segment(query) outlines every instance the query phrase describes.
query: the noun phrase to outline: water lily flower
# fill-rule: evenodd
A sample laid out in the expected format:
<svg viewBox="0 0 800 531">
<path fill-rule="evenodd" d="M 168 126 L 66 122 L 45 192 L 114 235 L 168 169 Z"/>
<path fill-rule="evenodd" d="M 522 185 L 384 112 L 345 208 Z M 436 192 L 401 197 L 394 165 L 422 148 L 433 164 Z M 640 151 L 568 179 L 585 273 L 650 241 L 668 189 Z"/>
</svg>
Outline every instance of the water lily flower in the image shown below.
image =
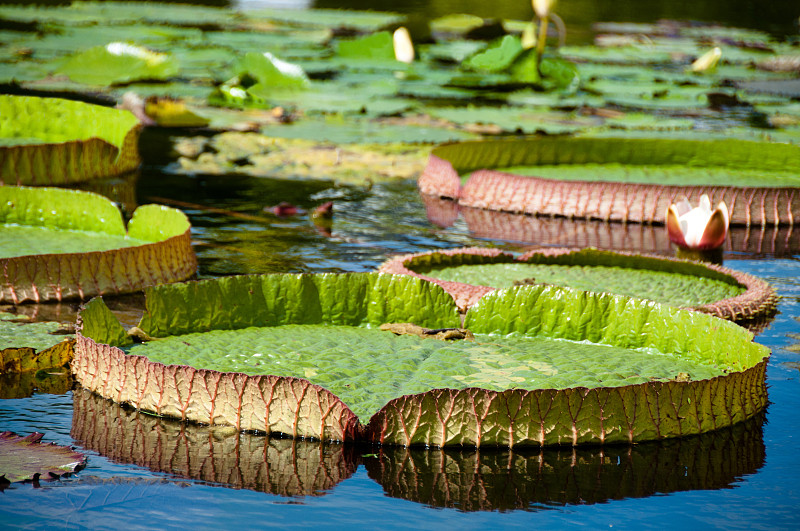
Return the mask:
<svg viewBox="0 0 800 531">
<path fill-rule="evenodd" d="M 532 5 L 535 12 L 537 16 L 541 19 L 545 18 L 549 16 L 553 8 L 557 2 L 557 0 L 532 0 Z"/>
<path fill-rule="evenodd" d="M 691 66 L 691 71 L 696 72 L 702 72 L 711 71 L 715 69 L 721 57 L 722 53 L 720 47 L 715 47 L 708 52 L 707 52 L 694 61 Z"/>
<path fill-rule="evenodd" d="M 408 31 L 405 27 L 399 27 L 393 34 L 393 42 L 396 60 L 409 64 L 413 62 L 415 57 L 415 54 L 412 40 Z"/>
<path fill-rule="evenodd" d="M 704 193 L 701 198 L 698 206 L 693 208 L 686 197 L 668 207 L 666 217 L 666 224 L 669 237 L 671 241 L 680 247 L 699 250 L 708 250 L 720 247 L 725 240 L 729 224 L 729 215 L 726 203 L 722 200 L 712 212 L 709 196 Z"/>
</svg>

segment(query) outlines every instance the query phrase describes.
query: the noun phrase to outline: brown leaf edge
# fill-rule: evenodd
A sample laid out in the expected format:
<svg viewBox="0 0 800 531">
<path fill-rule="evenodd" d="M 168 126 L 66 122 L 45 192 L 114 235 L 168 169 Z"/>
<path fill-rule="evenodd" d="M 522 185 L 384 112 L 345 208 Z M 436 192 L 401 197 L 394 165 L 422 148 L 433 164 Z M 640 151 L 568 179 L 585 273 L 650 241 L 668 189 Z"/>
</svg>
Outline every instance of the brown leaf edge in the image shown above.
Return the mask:
<svg viewBox="0 0 800 531">
<path fill-rule="evenodd" d="M 667 208 L 682 196 L 686 196 L 691 203 L 698 203 L 702 195 L 707 194 L 714 205 L 722 200 L 728 205 L 731 225 L 793 225 L 800 217 L 800 189 L 790 188 L 703 186 L 672 186 L 647 184 L 603 182 L 565 181 L 518 175 L 487 169 L 474 171 L 464 186 L 460 187 L 460 177 L 450 162 L 432 153 L 427 165 L 418 181 L 419 190 L 425 194 L 453 199 L 461 205 L 492 210 L 527 214 L 613 221 L 664 224 Z"/>
<path fill-rule="evenodd" d="M 72 369 L 78 383 L 101 396 L 159 415 L 212 425 L 229 425 L 235 429 L 335 441 L 366 441 L 382 444 L 445 446 L 453 445 L 509 447 L 560 444 L 601 444 L 619 442 L 636 442 L 703 433 L 748 419 L 767 406 L 765 377 L 766 360 L 746 370 L 706 380 L 686 382 L 654 382 L 615 388 L 586 388 L 491 391 L 475 388 L 459 390 L 438 389 L 415 395 L 407 395 L 390 401 L 363 426 L 353 412 L 333 393 L 304 379 L 266 375 L 252 376 L 150 362 L 146 357 L 127 355 L 118 348 L 100 344 L 78 333 Z"/>
<path fill-rule="evenodd" d="M 10 184 L 38 186 L 51 186 L 82 182 L 100 178 L 117 176 L 131 172 L 140 166 L 141 160 L 138 150 L 138 139 L 143 128 L 142 124 L 136 124 L 125 136 L 121 150 L 105 141 L 95 137 L 83 141 L 77 140 L 60 143 L 48 143 L 29 145 L 0 147 L 0 181 Z"/>
<path fill-rule="evenodd" d="M 191 246 L 190 228 L 183 233 L 165 240 L 139 246 L 93 252 L 34 255 L 0 259 L 0 267 L 2 271 L 0 290 L 0 302 L 16 304 L 23 302 L 61 301 L 71 299 L 86 299 L 102 294 L 110 295 L 136 292 L 148 286 L 184 280 L 196 274 L 197 262 Z"/>
<path fill-rule="evenodd" d="M 72 437 L 84 447 L 121 463 L 130 463 L 178 476 L 283 496 L 321 496 L 354 473 L 360 464 L 364 464 L 370 478 L 380 484 L 389 496 L 437 507 L 455 508 L 465 511 L 516 510 L 528 508 L 532 503 L 558 505 L 603 503 L 609 500 L 700 489 L 727 488 L 743 475 L 756 472 L 764 463 L 763 413 L 733 426 L 698 436 L 634 445 L 504 449 L 365 447 L 359 444 L 343 444 L 303 441 L 239 433 L 231 428 L 188 425 L 178 421 L 156 417 L 114 403 L 86 390 L 73 393 Z"/>
<path fill-rule="evenodd" d="M 143 413 L 114 403 L 84 389 L 73 393 L 73 415 L 71 435 L 83 448 L 95 451 L 117 462 L 130 463 L 173 475 L 284 496 L 322 496 L 335 486 L 353 475 L 358 467 L 360 449 L 354 446 L 238 433 L 235 429 L 192 425 Z"/>
<path fill-rule="evenodd" d="M 550 389 L 491 391 L 478 388 L 433 390 L 422 394 L 404 396 L 391 401 L 372 417 L 366 429 L 370 442 L 405 446 L 424 445 L 442 447 L 454 445 L 475 447 L 492 446 L 511 448 L 533 446 L 633 443 L 699 434 L 729 426 L 750 418 L 765 408 L 768 402 L 765 379 L 767 361 L 763 360 L 747 370 L 709 379 L 686 382 L 651 382 L 621 387 Z"/>
<path fill-rule="evenodd" d="M 706 304 L 684 308 L 735 321 L 758 319 L 769 315 L 775 311 L 778 300 L 777 291 L 765 281 L 751 275 L 713 264 L 701 264 L 705 267 L 732 278 L 747 290 L 740 295 Z M 416 276 L 438 284 L 452 295 L 462 313 L 494 288 L 483 286 L 477 286 L 456 282 L 450 282 L 419 274 L 408 268 L 407 264 L 416 258 L 432 254 L 444 256 L 477 255 L 489 257 L 502 256 L 506 259 L 512 255 L 496 249 L 472 248 L 463 248 L 450 250 L 415 253 L 393 258 L 381 265 L 379 270 L 383 272 Z M 538 256 L 549 257 L 569 255 L 583 250 L 578 248 L 548 248 L 543 247 L 530 250 L 515 259 L 521 262 L 532 260 Z M 613 253 L 624 256 L 649 258 L 666 262 L 684 263 L 687 261 L 653 254 L 613 251 Z"/>
<path fill-rule="evenodd" d="M 16 445 L 24 447 L 33 447 L 57 454 L 62 457 L 73 461 L 69 465 L 74 465 L 71 470 L 58 473 L 51 470 L 46 471 L 46 476 L 42 478 L 43 471 L 39 471 L 24 475 L 24 477 L 13 478 L 9 479 L 5 474 L 0 474 L 0 490 L 14 482 L 23 481 L 30 481 L 37 485 L 41 478 L 50 480 L 58 479 L 79 471 L 86 466 L 87 458 L 84 454 L 77 452 L 70 448 L 53 443 L 45 444 L 40 443 L 44 434 L 37 432 L 32 433 L 24 437 L 10 431 L 0 432 L 0 441 L 4 445 Z"/>
<path fill-rule="evenodd" d="M 764 465 L 766 454 L 763 436 L 764 413 L 760 413 L 753 418 L 730 427 L 697 436 L 631 445 L 607 445 L 603 446 L 501 449 L 465 449 L 457 448 L 423 449 L 384 446 L 377 450 L 378 458 L 363 460 L 369 477 L 381 484 L 386 495 L 436 507 L 453 508 L 463 511 L 491 511 L 530 510 L 532 504 L 552 506 L 588 505 L 629 498 L 644 498 L 660 493 L 729 488 L 744 475 L 754 473 Z"/>
<path fill-rule="evenodd" d="M 333 393 L 302 378 L 263 375 L 253 376 L 151 362 L 145 357 L 125 354 L 121 349 L 97 343 L 78 332 L 72 370 L 77 381 L 86 388 L 105 398 L 162 416 L 212 425 L 232 426 L 239 430 L 339 441 L 361 439 L 362 428 L 355 414 Z"/>
</svg>

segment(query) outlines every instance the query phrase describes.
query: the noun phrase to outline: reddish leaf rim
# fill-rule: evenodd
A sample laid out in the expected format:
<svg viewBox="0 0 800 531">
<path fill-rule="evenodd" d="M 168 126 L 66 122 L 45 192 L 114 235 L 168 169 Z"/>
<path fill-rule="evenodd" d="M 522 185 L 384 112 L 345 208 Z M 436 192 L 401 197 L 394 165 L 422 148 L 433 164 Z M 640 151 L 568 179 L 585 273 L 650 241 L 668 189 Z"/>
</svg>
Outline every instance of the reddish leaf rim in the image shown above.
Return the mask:
<svg viewBox="0 0 800 531">
<path fill-rule="evenodd" d="M 779 188 L 739 187 L 690 185 L 684 186 L 586 181 L 564 181 L 519 175 L 478 167 L 462 187 L 459 172 L 446 156 L 455 146 L 464 149 L 470 146 L 501 145 L 510 141 L 476 141 L 443 145 L 433 150 L 426 167 L 418 180 L 419 190 L 424 194 L 456 200 L 461 205 L 508 212 L 614 221 L 664 224 L 667 208 L 684 195 L 693 203 L 698 203 L 702 195 L 707 194 L 714 204 L 724 200 L 729 208 L 731 225 L 791 225 L 800 220 L 800 189 L 788 187 Z"/>
<path fill-rule="evenodd" d="M 538 256 L 548 257 L 565 256 L 583 251 L 578 248 L 550 248 L 542 247 L 533 249 L 516 258 L 498 249 L 473 248 L 433 251 L 404 255 L 389 260 L 380 266 L 380 271 L 388 273 L 409 275 L 424 279 L 439 285 L 451 294 L 462 312 L 474 304 L 486 294 L 495 289 L 491 287 L 457 282 L 444 281 L 430 276 L 417 273 L 408 267 L 408 263 L 418 258 L 435 254 L 444 256 L 475 255 L 491 258 L 502 257 L 504 261 L 514 260 L 520 262 L 528 261 Z M 730 277 L 746 288 L 745 292 L 735 297 L 720 300 L 712 303 L 683 308 L 710 314 L 727 320 L 738 321 L 760 318 L 774 311 L 778 300 L 777 292 L 766 282 L 754 276 L 713 264 L 702 264 L 705 268 Z M 610 255 L 617 255 L 631 257 L 642 257 L 661 261 L 679 263 L 687 263 L 687 261 L 655 255 L 614 251 L 604 251 Z"/>
</svg>

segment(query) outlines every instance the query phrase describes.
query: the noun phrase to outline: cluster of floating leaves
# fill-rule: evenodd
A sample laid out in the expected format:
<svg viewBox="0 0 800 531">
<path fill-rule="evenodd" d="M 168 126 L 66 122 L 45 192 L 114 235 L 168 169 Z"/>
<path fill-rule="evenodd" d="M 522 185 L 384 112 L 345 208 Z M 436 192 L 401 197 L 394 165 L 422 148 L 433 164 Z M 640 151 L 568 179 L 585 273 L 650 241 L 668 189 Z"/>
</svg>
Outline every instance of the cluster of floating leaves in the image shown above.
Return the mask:
<svg viewBox="0 0 800 531">
<path fill-rule="evenodd" d="M 432 42 L 416 45 L 416 59 L 410 64 L 396 60 L 391 32 L 405 23 L 404 16 L 388 13 L 274 9 L 242 12 L 206 7 L 147 4 L 78 2 L 62 7 L 2 6 L 0 18 L 17 30 L 0 32 L 0 83 L 18 85 L 21 89 L 91 93 L 120 103 L 127 92 L 149 100 L 149 113 L 156 121 L 176 126 L 175 115 L 188 116 L 188 125 L 259 132 L 270 137 L 340 143 L 435 143 L 485 135 L 525 133 L 635 134 L 639 132 L 708 136 L 725 129 L 726 135 L 794 141 L 800 138 L 800 107 L 791 101 L 797 94 L 799 44 L 791 41 L 779 42 L 762 32 L 672 22 L 598 25 L 594 45 L 566 46 L 546 52 L 539 76 L 533 49 L 524 49 L 522 34 L 527 21 L 503 21 L 502 25 L 472 16 L 451 16 L 430 22 Z M 218 165 L 224 170 L 228 160 L 212 151 L 197 166 L 193 157 L 185 157 L 183 168 L 189 172 Z M 250 173 L 266 174 L 270 167 L 249 156 L 237 165 Z M 180 106 L 158 105 L 151 98 L 181 99 Z"/>
</svg>

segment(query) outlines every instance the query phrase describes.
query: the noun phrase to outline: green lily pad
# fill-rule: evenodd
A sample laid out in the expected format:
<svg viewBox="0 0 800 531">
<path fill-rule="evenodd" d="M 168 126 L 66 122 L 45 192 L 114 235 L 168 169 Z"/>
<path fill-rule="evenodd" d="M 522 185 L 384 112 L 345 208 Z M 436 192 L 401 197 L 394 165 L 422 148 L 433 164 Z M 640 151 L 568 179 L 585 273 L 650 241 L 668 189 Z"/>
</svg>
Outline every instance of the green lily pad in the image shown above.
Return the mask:
<svg viewBox="0 0 800 531">
<path fill-rule="evenodd" d="M 628 135 L 593 137 L 548 137 L 520 140 L 497 140 L 446 145 L 434 149 L 429 164 L 417 183 L 423 193 L 458 199 L 460 204 L 503 211 L 625 221 L 663 222 L 666 209 L 682 194 L 696 204 L 702 194 L 708 194 L 713 202 L 726 201 L 732 224 L 752 225 L 790 223 L 800 218 L 800 204 L 792 199 L 800 186 L 800 150 L 794 145 L 736 140 L 697 140 L 660 135 L 649 138 L 633 138 Z M 461 188 L 461 176 L 474 171 Z"/>
<path fill-rule="evenodd" d="M 675 118 L 643 113 L 625 113 L 620 116 L 611 117 L 604 120 L 605 125 L 615 128 L 632 129 L 640 129 L 653 130 L 657 129 L 666 130 L 679 130 L 692 128 L 694 124 L 693 120 L 686 118 Z"/>
<path fill-rule="evenodd" d="M 250 52 L 245 55 L 236 67 L 237 74 L 241 77 L 247 75 L 255 79 L 257 83 L 248 89 L 254 93 L 274 91 L 293 91 L 305 89 L 309 85 L 309 80 L 302 68 L 298 65 L 284 61 L 267 52 L 262 54 Z"/>
<path fill-rule="evenodd" d="M 302 139 L 331 142 L 342 144 L 357 143 L 436 143 L 468 138 L 476 136 L 460 130 L 415 125 L 389 124 L 378 121 L 358 120 L 349 119 L 345 121 L 340 118 L 333 117 L 329 119 L 306 119 L 292 124 L 282 125 L 271 125 L 263 127 L 260 132 L 265 135 L 280 138 Z"/>
<path fill-rule="evenodd" d="M 102 47 L 113 42 L 135 43 L 140 46 L 160 51 L 166 50 L 172 45 L 186 46 L 193 43 L 199 45 L 202 41 L 203 32 L 192 28 L 181 28 L 140 24 L 114 26 L 101 24 L 87 27 L 66 27 L 55 33 L 47 33 L 42 35 L 31 34 L 13 44 L 17 49 L 29 49 L 32 58 L 39 60 L 53 60 L 51 69 L 56 69 L 63 64 L 65 56 L 74 56 L 95 47 Z"/>
<path fill-rule="evenodd" d="M 438 33 L 462 35 L 470 31 L 483 26 L 484 22 L 482 18 L 475 15 L 461 13 L 443 16 L 435 19 L 429 22 L 430 28 L 433 33 Z"/>
<path fill-rule="evenodd" d="M 120 25 L 143 21 L 153 24 L 188 26 L 207 26 L 228 25 L 240 18 L 235 12 L 218 8 L 175 4 L 161 5 L 151 2 L 82 2 L 75 2 L 68 6 L 8 5 L 0 6 L 0 18 L 20 22 L 33 22 L 66 25 L 86 26 L 96 20 L 108 25 Z"/>
<path fill-rule="evenodd" d="M 28 347 L 38 350 L 43 350 L 62 340 L 71 338 L 73 334 L 66 334 L 58 331 L 62 328 L 61 324 L 54 322 L 25 322 L 26 318 L 17 315 L 1 312 L 0 317 L 0 349 Z"/>
<path fill-rule="evenodd" d="M 134 170 L 140 163 L 137 144 L 141 126 L 136 118 L 128 112 L 77 102 L 52 98 L 0 96 L 0 181 L 11 184 L 63 184 L 123 174 Z"/>
<path fill-rule="evenodd" d="M 0 484 L 6 484 L 20 481 L 46 479 L 53 479 L 76 472 L 85 467 L 86 463 L 86 456 L 67 447 L 41 443 L 44 434 L 38 433 L 33 433 L 25 437 L 20 436 L 12 432 L 7 431 L 0 433 Z"/>
<path fill-rule="evenodd" d="M 72 360 L 74 343 L 73 334 L 60 330 L 64 327 L 58 322 L 25 322 L 27 317 L 0 312 L 0 375 L 4 376 L 35 372 L 44 369 L 59 368 L 64 366 Z M 3 398 L 12 398 L 12 394 L 29 394 L 25 392 L 31 385 L 25 385 L 21 382 L 3 381 L 9 385 L 9 390 L 3 393 Z M 17 393 L 12 393 L 10 388 L 17 388 Z"/>
<path fill-rule="evenodd" d="M 124 83 L 137 80 L 164 80 L 176 75 L 179 69 L 178 64 L 168 55 L 155 52 L 139 46 L 117 41 L 104 46 L 94 47 L 70 58 L 56 72 L 64 74 L 74 81 L 92 85 L 108 85 Z"/>
<path fill-rule="evenodd" d="M 401 15 L 387 12 L 363 11 L 331 9 L 279 9 L 275 8 L 248 11 L 247 16 L 251 19 L 263 19 L 294 26 L 307 27 L 321 27 L 337 29 L 348 29 L 363 32 L 372 32 L 402 22 L 403 18 Z"/>
<path fill-rule="evenodd" d="M 440 341 L 376 330 L 383 323 L 415 323 L 434 329 L 459 327 L 458 309 L 442 288 L 413 277 L 369 274 L 237 276 L 147 289 L 147 310 L 136 334 L 153 340 L 119 350 L 120 326 L 109 321 L 110 312 L 100 298 L 84 307 L 73 370 L 79 383 L 99 394 L 160 415 L 262 431 L 329 439 L 364 439 L 382 443 L 421 444 L 515 445 L 646 439 L 705 431 L 752 415 L 764 407 L 763 378 L 767 349 L 752 342 L 752 336 L 742 328 L 706 315 L 674 309 L 641 300 L 541 286 L 495 291 L 468 312 L 465 321 L 475 340 Z M 697 406 L 706 385 L 740 385 L 738 378 L 755 373 L 754 393 L 719 391 L 710 400 L 732 404 L 726 409 Z M 628 410 L 648 402 L 647 394 L 661 391 L 688 421 Z M 576 418 L 569 407 L 554 407 L 552 400 L 578 401 L 587 412 Z M 511 421 L 508 400 L 527 413 Z M 526 401 L 551 404 L 545 412 L 519 403 Z M 475 408 L 464 408 L 459 401 L 470 396 Z M 372 418 L 364 427 L 354 413 Z"/>
<path fill-rule="evenodd" d="M 450 61 L 454 63 L 459 63 L 476 54 L 487 46 L 486 43 L 477 41 L 458 40 L 454 41 L 440 42 L 423 47 L 421 53 L 424 57 L 428 57 L 439 60 Z"/>
<path fill-rule="evenodd" d="M 388 31 L 384 31 L 351 40 L 343 40 L 338 43 L 337 54 L 341 57 L 352 59 L 366 59 L 380 61 L 396 61 L 392 36 Z"/>
<path fill-rule="evenodd" d="M 462 250 L 419 253 L 389 260 L 380 269 L 385 272 L 417 276 L 439 283 L 452 295 L 463 311 L 492 289 L 530 284 L 552 285 L 647 299 L 668 305 L 701 311 L 732 320 L 756 319 L 774 311 L 777 300 L 775 292 L 768 284 L 754 277 L 716 266 L 690 263 L 652 256 L 623 254 L 593 249 L 536 249 L 516 258 L 508 254 L 476 248 L 467 248 Z"/>
<path fill-rule="evenodd" d="M 484 50 L 469 58 L 464 64 L 467 67 L 478 70 L 492 72 L 499 72 L 505 70 L 510 67 L 516 58 L 522 53 L 523 49 L 520 38 L 513 35 L 506 35 L 501 39 L 491 44 Z"/>
<path fill-rule="evenodd" d="M 645 497 L 689 489 L 728 488 L 739 478 L 763 467 L 765 456 L 761 415 L 732 427 L 694 437 L 634 445 L 608 445 L 601 447 L 482 451 L 471 449 L 382 447 L 366 449 L 349 445 L 332 445 L 316 441 L 286 439 L 236 432 L 235 428 L 186 424 L 179 421 L 153 416 L 115 403 L 82 389 L 72 393 L 74 414 L 71 435 L 80 446 L 118 462 L 135 464 L 159 472 L 282 496 L 324 495 L 363 465 L 370 478 L 383 488 L 385 495 L 435 507 L 455 508 L 461 511 L 500 511 L 529 509 L 532 504 L 595 504 L 624 497 Z M 124 444 L 135 436 L 142 444 Z M 541 488 L 531 489 L 532 479 Z"/>
<path fill-rule="evenodd" d="M 126 231 L 120 211 L 109 199 L 92 193 L 54 188 L 33 188 L 0 186 L 0 241 L 2 245 L 0 260 L 4 272 L 0 301 L 13 303 L 88 297 L 102 293 L 125 293 L 137 291 L 148 284 L 186 279 L 195 273 L 196 261 L 191 249 L 188 220 L 182 212 L 157 205 L 144 205 L 135 211 Z"/>
<path fill-rule="evenodd" d="M 425 110 L 432 116 L 445 119 L 458 124 L 487 124 L 494 125 L 505 131 L 515 132 L 532 133 L 539 131 L 554 134 L 573 132 L 588 127 L 600 125 L 599 120 L 588 117 L 580 117 L 570 114 L 553 111 L 546 112 L 519 107 L 476 107 L 472 105 L 465 107 L 429 108 Z"/>
</svg>

